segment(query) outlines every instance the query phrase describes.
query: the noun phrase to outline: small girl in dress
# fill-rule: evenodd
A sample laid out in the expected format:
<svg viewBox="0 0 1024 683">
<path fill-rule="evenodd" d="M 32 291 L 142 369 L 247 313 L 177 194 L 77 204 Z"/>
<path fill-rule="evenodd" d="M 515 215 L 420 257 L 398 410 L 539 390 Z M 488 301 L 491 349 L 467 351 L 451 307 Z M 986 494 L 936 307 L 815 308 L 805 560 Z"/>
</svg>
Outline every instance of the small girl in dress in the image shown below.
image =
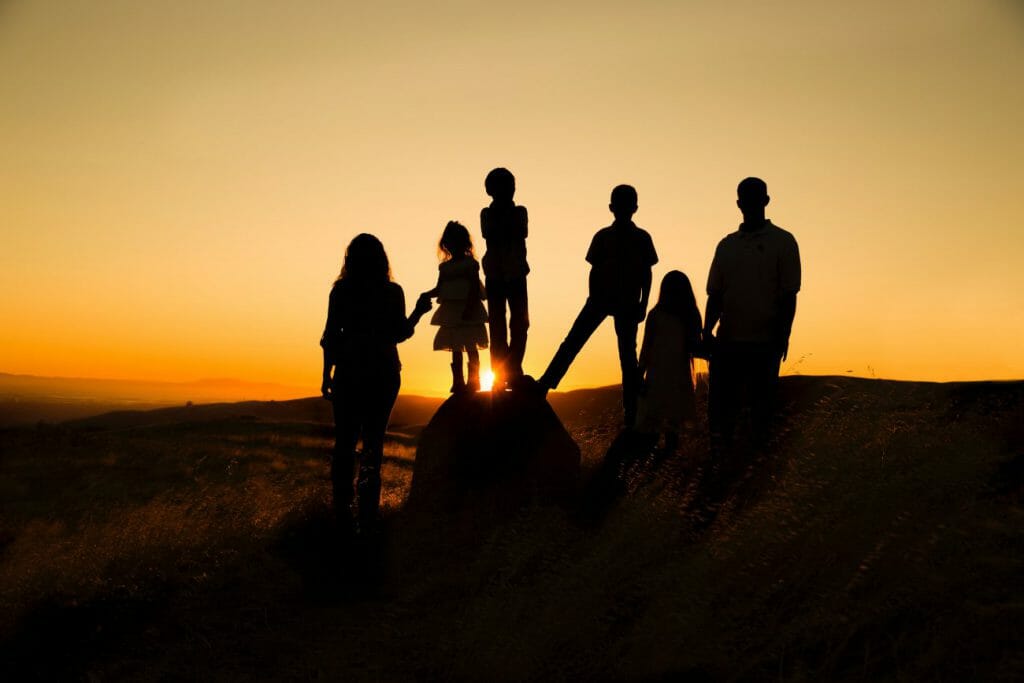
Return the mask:
<svg viewBox="0 0 1024 683">
<path fill-rule="evenodd" d="M 662 280 L 658 301 L 647 316 L 643 341 L 639 358 L 639 370 L 643 383 L 637 420 L 637 430 L 645 434 L 665 435 L 665 452 L 670 455 L 677 448 L 680 428 L 693 428 L 696 420 L 693 369 L 693 358 L 700 340 L 701 318 L 690 281 L 681 271 L 670 271 Z"/>
<path fill-rule="evenodd" d="M 453 383 L 450 392 L 475 391 L 480 389 L 478 349 L 488 348 L 488 338 L 485 325 L 487 314 L 482 302 L 484 294 L 479 275 L 480 266 L 474 256 L 472 243 L 468 230 L 459 222 L 449 221 L 446 226 L 438 243 L 441 257 L 437 286 L 423 296 L 438 299 L 439 307 L 429 322 L 439 327 L 433 343 L 434 350 L 451 351 Z M 468 382 L 463 376 L 462 351 L 468 358 Z"/>
</svg>

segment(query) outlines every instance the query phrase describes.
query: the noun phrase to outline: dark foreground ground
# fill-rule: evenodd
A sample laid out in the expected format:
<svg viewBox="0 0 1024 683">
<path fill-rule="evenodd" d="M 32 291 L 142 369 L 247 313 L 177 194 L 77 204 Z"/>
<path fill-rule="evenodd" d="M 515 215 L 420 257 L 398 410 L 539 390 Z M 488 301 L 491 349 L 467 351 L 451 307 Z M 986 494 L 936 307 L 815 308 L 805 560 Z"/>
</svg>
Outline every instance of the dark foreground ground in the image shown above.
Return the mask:
<svg viewBox="0 0 1024 683">
<path fill-rule="evenodd" d="M 402 508 L 410 486 L 418 436 L 438 402 L 408 399 L 395 410 L 384 473 L 386 532 L 381 540 L 342 545 L 330 520 L 326 461 L 331 435 L 327 405 L 318 400 L 207 406 L 104 416 L 66 425 L 0 430 L 0 676 L 5 680 L 43 679 L 242 680 L 258 679 L 403 680 L 655 679 L 722 680 L 1021 680 L 1024 672 L 1024 383 L 923 384 L 826 377 L 790 377 L 783 380 L 779 440 L 748 476 L 730 489 L 717 517 L 710 518 L 699 501 L 706 443 L 701 435 L 684 439 L 684 454 L 664 461 L 640 455 L 621 464 L 615 497 L 602 496 L 596 516 L 593 497 L 561 506 L 535 502 L 481 525 L 471 509 L 425 520 Z M 613 388 L 551 396 L 551 403 L 582 452 L 583 492 L 593 491 L 594 475 L 617 434 L 618 392 Z"/>
</svg>

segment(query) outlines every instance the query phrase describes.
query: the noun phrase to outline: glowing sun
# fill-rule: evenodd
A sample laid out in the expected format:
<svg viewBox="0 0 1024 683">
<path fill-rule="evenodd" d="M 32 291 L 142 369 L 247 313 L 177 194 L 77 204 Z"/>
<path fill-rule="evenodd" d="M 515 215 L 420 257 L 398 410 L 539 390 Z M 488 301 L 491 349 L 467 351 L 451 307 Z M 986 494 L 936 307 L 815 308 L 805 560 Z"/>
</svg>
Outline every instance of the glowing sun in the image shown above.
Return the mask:
<svg viewBox="0 0 1024 683">
<path fill-rule="evenodd" d="M 492 389 L 494 380 L 494 373 L 490 370 L 481 370 L 480 375 L 480 389 L 483 391 L 489 391 Z"/>
</svg>

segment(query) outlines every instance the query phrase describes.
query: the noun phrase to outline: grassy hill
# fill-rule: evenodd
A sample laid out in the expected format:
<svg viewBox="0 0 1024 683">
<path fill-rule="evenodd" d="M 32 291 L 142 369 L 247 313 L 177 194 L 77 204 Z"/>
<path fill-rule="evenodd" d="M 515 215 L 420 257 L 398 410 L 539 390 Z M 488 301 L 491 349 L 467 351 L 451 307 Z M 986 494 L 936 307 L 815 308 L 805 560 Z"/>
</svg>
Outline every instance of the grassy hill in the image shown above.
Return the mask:
<svg viewBox="0 0 1024 683">
<path fill-rule="evenodd" d="M 710 519 L 699 503 L 707 443 L 701 433 L 684 438 L 682 455 L 662 461 L 642 453 L 622 463 L 620 495 L 596 524 L 573 508 L 531 504 L 490 529 L 465 534 L 473 520 L 455 517 L 427 526 L 403 513 L 418 433 L 438 405 L 433 399 L 402 402 L 395 412 L 384 468 L 387 533 L 384 542 L 342 546 L 333 535 L 328 507 L 327 455 L 331 436 L 329 406 L 320 400 L 233 404 L 114 414 L 56 426 L 0 430 L 0 676 L 26 678 L 449 680 L 595 679 L 820 680 L 1012 680 L 1024 677 L 1024 571 L 1024 383 L 929 384 L 828 377 L 787 377 L 782 382 L 778 440 L 731 489 L 717 516 Z M 598 467 L 619 431 L 617 387 L 551 395 L 550 403 L 582 450 L 585 481 Z"/>
</svg>

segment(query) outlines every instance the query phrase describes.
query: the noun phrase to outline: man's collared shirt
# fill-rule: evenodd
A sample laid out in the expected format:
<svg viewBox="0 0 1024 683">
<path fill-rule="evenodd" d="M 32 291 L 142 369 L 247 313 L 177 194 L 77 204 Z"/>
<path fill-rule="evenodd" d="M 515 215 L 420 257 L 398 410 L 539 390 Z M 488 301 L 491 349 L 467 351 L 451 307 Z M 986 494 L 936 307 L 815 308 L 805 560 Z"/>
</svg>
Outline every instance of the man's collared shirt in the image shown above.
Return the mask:
<svg viewBox="0 0 1024 683">
<path fill-rule="evenodd" d="M 762 228 L 751 231 L 738 230 L 724 237 L 717 246 L 707 282 L 707 294 L 719 293 L 722 299 L 722 308 L 718 336 L 722 341 L 737 342 L 775 342 L 779 333 L 780 296 L 784 293 L 797 293 L 801 285 L 801 269 L 798 245 L 792 234 L 766 220 Z"/>
</svg>

